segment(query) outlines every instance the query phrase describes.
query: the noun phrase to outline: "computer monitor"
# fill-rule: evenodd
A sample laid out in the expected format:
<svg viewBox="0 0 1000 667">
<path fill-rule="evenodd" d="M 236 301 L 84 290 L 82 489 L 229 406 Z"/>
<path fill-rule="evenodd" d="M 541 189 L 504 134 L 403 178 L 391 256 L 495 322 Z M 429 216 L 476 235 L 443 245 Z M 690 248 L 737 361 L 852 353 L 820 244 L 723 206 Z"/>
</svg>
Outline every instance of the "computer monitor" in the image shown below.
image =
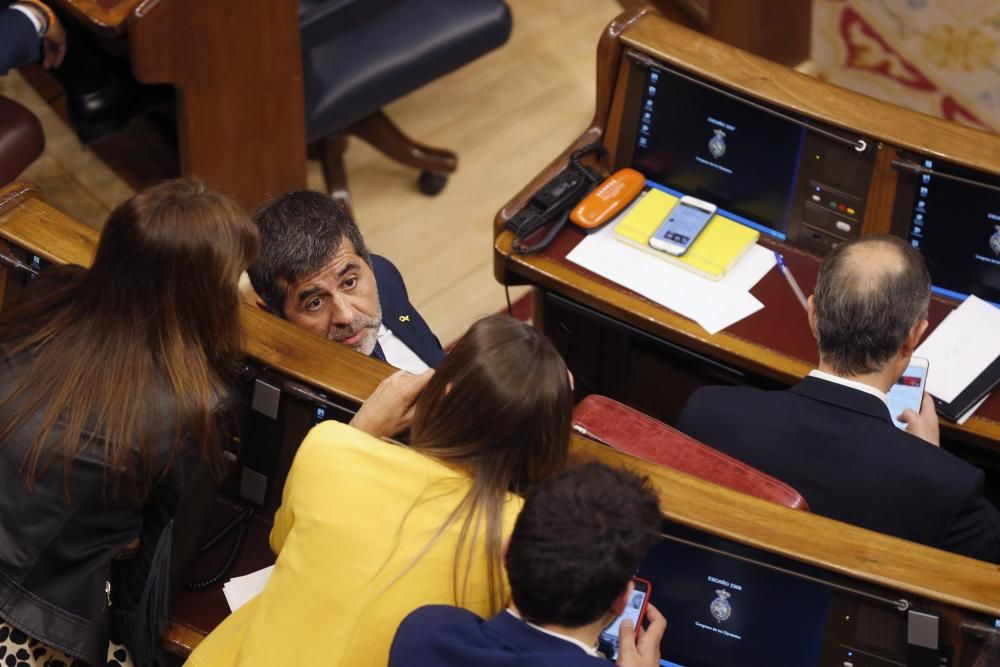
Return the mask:
<svg viewBox="0 0 1000 667">
<path fill-rule="evenodd" d="M 909 168 L 902 168 L 897 194 L 894 230 L 919 249 L 927 261 L 935 293 L 961 300 L 972 294 L 1000 306 L 1000 177 L 924 156 L 903 153 L 901 162 Z"/>
<path fill-rule="evenodd" d="M 651 601 L 669 620 L 661 645 L 661 664 L 668 667 L 694 667 L 774 665 L 805 667 L 818 667 L 823 652 L 830 594 L 829 587 L 820 582 L 725 554 L 666 538 L 653 547 L 639 569 L 639 575 L 652 583 Z"/>
<path fill-rule="evenodd" d="M 871 141 L 707 81 L 694 75 L 648 59 L 641 62 L 635 59 L 627 81 L 620 133 L 614 161 L 616 167 L 631 166 L 646 176 L 649 187 L 661 188 L 677 196 L 688 195 L 716 204 L 720 214 L 782 240 L 787 240 L 823 253 L 837 243 L 859 235 L 876 154 Z"/>
</svg>

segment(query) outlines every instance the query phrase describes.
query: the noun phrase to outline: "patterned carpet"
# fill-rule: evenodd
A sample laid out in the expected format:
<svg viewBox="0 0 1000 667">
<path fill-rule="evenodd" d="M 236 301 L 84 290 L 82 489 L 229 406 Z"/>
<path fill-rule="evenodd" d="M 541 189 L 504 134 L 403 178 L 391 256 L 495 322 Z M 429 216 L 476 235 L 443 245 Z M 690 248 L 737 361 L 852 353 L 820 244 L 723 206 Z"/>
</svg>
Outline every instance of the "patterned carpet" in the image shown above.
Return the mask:
<svg viewBox="0 0 1000 667">
<path fill-rule="evenodd" d="M 836 84 L 925 113 L 993 132 L 1000 131 L 1000 3 L 995 0 L 814 0 L 812 55 L 819 76 Z"/>
</svg>

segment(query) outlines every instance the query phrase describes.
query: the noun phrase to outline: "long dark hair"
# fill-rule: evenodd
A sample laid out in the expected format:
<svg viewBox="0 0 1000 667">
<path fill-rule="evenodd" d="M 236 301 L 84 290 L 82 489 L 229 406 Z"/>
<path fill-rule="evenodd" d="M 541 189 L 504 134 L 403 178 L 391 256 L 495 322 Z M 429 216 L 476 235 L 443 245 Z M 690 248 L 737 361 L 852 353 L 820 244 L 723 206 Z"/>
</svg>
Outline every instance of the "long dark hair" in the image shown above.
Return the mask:
<svg viewBox="0 0 1000 667">
<path fill-rule="evenodd" d="M 524 493 L 529 486 L 562 470 L 567 458 L 573 402 L 567 367 L 551 343 L 533 328 L 506 316 L 498 315 L 481 319 L 471 327 L 446 357 L 417 402 L 412 427 L 411 448 L 467 472 L 473 485 L 439 530 L 431 544 L 451 525 L 464 516 L 456 551 L 454 582 L 456 602 L 460 604 L 465 596 L 471 567 L 477 555 L 476 537 L 484 527 L 489 600 L 494 613 L 503 605 L 504 578 L 500 558 L 504 506 L 508 492 Z"/>
<path fill-rule="evenodd" d="M 198 445 L 205 460 L 218 471 L 223 454 L 214 413 L 227 396 L 227 375 L 240 350 L 238 275 L 256 256 L 259 244 L 256 228 L 236 203 L 193 180 L 179 179 L 159 184 L 126 200 L 111 213 L 103 230 L 92 267 L 23 301 L 0 315 L 0 339 L 11 358 L 25 353 L 28 364 L 20 382 L 3 392 L 0 407 L 9 408 L 10 416 L 0 427 L 0 444 L 40 415 L 33 442 L 23 463 L 28 488 L 61 452 L 67 495 L 71 469 L 78 454 L 89 446 L 103 447 L 104 469 L 129 476 L 133 492 L 144 494 L 173 458 L 184 436 Z M 153 450 L 158 433 L 160 439 L 172 423 L 171 445 L 164 460 Z"/>
</svg>

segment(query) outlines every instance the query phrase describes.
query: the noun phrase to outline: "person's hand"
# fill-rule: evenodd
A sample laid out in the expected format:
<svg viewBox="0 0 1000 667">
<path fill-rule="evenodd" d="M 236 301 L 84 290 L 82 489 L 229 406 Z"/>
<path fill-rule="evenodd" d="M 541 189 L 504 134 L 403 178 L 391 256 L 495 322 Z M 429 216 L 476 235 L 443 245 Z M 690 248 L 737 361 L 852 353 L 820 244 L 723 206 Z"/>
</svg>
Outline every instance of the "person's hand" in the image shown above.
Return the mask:
<svg viewBox="0 0 1000 667">
<path fill-rule="evenodd" d="M 667 625 L 667 619 L 651 603 L 647 607 L 646 615 L 649 625 L 637 642 L 635 638 L 635 629 L 630 619 L 623 620 L 620 626 L 620 639 L 619 656 L 616 664 L 620 667 L 658 667 L 660 663 L 660 644 Z"/>
<path fill-rule="evenodd" d="M 933 399 L 930 394 L 925 392 L 923 398 L 920 413 L 908 408 L 897 418 L 907 425 L 906 431 L 936 446 L 940 446 L 940 435 L 938 419 Z"/>
<path fill-rule="evenodd" d="M 67 39 L 65 31 L 58 18 L 51 14 L 52 17 L 47 30 L 43 36 L 43 66 L 48 69 L 57 68 L 61 65 L 66 54 L 67 46 Z"/>
<path fill-rule="evenodd" d="M 413 417 L 415 401 L 426 386 L 433 374 L 432 369 L 418 375 L 414 375 L 404 371 L 398 371 L 381 382 L 351 421 L 350 425 L 376 437 L 388 437 L 398 434 L 408 427 Z"/>
</svg>

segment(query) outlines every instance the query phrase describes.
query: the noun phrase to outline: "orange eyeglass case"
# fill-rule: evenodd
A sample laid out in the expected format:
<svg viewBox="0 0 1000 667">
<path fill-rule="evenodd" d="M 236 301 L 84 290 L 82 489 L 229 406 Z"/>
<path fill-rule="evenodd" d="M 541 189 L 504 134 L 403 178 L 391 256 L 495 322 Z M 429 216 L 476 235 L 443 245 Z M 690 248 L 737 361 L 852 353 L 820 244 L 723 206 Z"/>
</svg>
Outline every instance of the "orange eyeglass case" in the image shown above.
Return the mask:
<svg viewBox="0 0 1000 667">
<path fill-rule="evenodd" d="M 592 229 L 602 225 L 623 210 L 641 191 L 645 184 L 645 177 L 639 172 L 630 168 L 624 168 L 611 175 L 586 197 L 581 202 L 571 213 L 569 217 L 570 221 L 584 229 Z"/>
</svg>

